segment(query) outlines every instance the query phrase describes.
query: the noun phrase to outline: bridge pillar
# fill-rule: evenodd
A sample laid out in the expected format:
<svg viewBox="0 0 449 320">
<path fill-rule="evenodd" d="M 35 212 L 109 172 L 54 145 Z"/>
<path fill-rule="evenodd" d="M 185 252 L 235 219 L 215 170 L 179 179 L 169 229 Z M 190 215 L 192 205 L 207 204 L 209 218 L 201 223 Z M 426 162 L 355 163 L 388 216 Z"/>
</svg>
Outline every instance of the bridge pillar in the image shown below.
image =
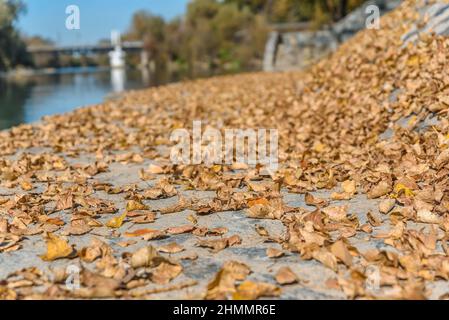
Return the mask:
<svg viewBox="0 0 449 320">
<path fill-rule="evenodd" d="M 109 52 L 110 66 L 112 68 L 124 68 L 125 66 L 125 61 L 126 53 L 121 49 L 122 48 L 117 46 L 114 50 L 114 51 Z"/>
<path fill-rule="evenodd" d="M 115 48 L 113 51 L 109 52 L 110 64 L 111 68 L 124 68 L 125 66 L 125 58 L 126 54 L 122 49 L 121 41 L 121 37 L 119 32 L 115 30 L 114 30 L 112 31 L 111 32 L 111 43 Z"/>
<path fill-rule="evenodd" d="M 149 55 L 147 51 L 146 50 L 142 50 L 140 56 L 141 60 L 140 62 L 140 66 L 142 69 L 146 68 L 145 69 L 149 67 Z"/>
</svg>

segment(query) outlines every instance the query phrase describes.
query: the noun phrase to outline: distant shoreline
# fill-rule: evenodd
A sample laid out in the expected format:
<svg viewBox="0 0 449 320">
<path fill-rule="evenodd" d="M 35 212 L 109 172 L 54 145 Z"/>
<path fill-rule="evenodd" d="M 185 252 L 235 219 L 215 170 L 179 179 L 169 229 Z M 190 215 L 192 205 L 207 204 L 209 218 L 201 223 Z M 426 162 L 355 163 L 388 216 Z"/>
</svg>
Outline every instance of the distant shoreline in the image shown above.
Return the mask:
<svg viewBox="0 0 449 320">
<path fill-rule="evenodd" d="M 97 72 L 107 71 L 111 69 L 110 67 L 100 66 L 93 66 L 91 67 L 72 67 L 56 68 L 34 69 L 22 68 L 9 71 L 5 72 L 0 72 L 0 79 L 11 80 L 19 80 L 35 76 L 62 74 L 84 73 Z"/>
</svg>

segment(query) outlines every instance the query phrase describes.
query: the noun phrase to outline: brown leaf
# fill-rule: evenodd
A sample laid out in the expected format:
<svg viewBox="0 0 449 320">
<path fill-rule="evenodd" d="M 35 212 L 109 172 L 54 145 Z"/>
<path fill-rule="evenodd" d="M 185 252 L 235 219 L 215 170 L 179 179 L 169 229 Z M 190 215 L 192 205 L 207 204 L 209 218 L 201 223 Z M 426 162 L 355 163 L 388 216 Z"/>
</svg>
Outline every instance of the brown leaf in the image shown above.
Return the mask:
<svg viewBox="0 0 449 320">
<path fill-rule="evenodd" d="M 160 231 L 152 229 L 140 229 L 132 231 L 128 232 L 125 232 L 124 235 L 126 237 L 139 237 L 143 236 L 157 232 L 161 232 Z"/>
<path fill-rule="evenodd" d="M 379 203 L 379 212 L 383 214 L 387 214 L 388 213 L 394 208 L 396 201 L 395 199 L 385 199 Z"/>
<path fill-rule="evenodd" d="M 171 243 L 160 247 L 158 249 L 159 252 L 168 253 L 172 254 L 181 252 L 185 250 L 182 246 L 174 242 Z"/>
<path fill-rule="evenodd" d="M 168 235 L 164 232 L 159 230 L 150 230 L 149 232 L 144 235 L 143 236 L 142 238 L 147 241 L 153 240 L 157 240 L 166 238 L 167 236 Z"/>
<path fill-rule="evenodd" d="M 106 298 L 115 297 L 115 293 L 120 285 L 120 281 L 111 278 L 105 277 L 99 274 L 93 273 L 86 269 L 84 269 L 81 273 L 80 279 L 83 285 L 82 288 L 75 291 L 74 294 L 76 297 L 85 298 Z"/>
<path fill-rule="evenodd" d="M 316 260 L 320 262 L 327 267 L 335 271 L 337 270 L 337 260 L 335 256 L 330 252 L 327 250 L 323 248 L 319 249 L 312 252 L 312 257 Z"/>
<path fill-rule="evenodd" d="M 152 223 L 154 222 L 156 218 L 156 214 L 154 212 L 150 212 L 142 215 L 139 215 L 131 219 L 132 222 L 136 224 L 145 224 Z M 130 216 L 129 212 L 128 214 L 128 218 Z"/>
<path fill-rule="evenodd" d="M 437 224 L 441 223 L 442 219 L 441 217 L 434 213 L 430 211 L 425 209 L 420 209 L 422 210 L 418 210 L 417 215 L 417 219 L 419 222 L 433 224 Z"/>
<path fill-rule="evenodd" d="M 381 181 L 368 192 L 368 197 L 369 199 L 373 199 L 378 198 L 387 194 L 391 192 L 392 191 L 392 187 L 389 183 L 385 181 Z"/>
<path fill-rule="evenodd" d="M 352 266 L 352 257 L 344 241 L 342 240 L 338 240 L 333 244 L 331 245 L 330 250 L 334 256 L 335 256 L 348 267 Z"/>
<path fill-rule="evenodd" d="M 91 242 L 90 246 L 82 248 L 79 252 L 79 257 L 84 261 L 89 263 L 94 261 L 99 258 L 112 253 L 112 249 L 105 243 L 99 240 L 100 239 L 93 238 Z"/>
<path fill-rule="evenodd" d="M 275 248 L 271 248 L 271 247 L 267 249 L 266 253 L 269 258 L 278 258 L 284 256 L 285 253 L 281 250 Z"/>
<path fill-rule="evenodd" d="M 375 214 L 371 212 L 368 212 L 367 215 L 367 219 L 370 224 L 374 227 L 377 227 L 381 225 L 382 223 L 381 219 Z"/>
<path fill-rule="evenodd" d="M 211 248 L 213 252 L 218 252 L 230 246 L 236 245 L 241 243 L 241 238 L 237 235 L 235 235 L 228 238 L 217 239 L 211 240 L 202 240 L 198 241 L 197 245 L 201 247 Z"/>
<path fill-rule="evenodd" d="M 147 171 L 152 174 L 160 174 L 164 173 L 164 169 L 161 167 L 157 165 L 153 164 L 152 164 L 149 166 Z"/>
<path fill-rule="evenodd" d="M 257 204 L 245 210 L 246 215 L 250 218 L 261 219 L 279 219 L 283 214 L 283 212 L 281 208 L 277 208 L 271 205 L 261 204 Z"/>
<path fill-rule="evenodd" d="M 58 196 L 56 206 L 54 211 L 60 211 L 69 209 L 73 208 L 74 204 L 74 200 L 73 196 L 71 192 L 68 192 L 68 193 Z"/>
<path fill-rule="evenodd" d="M 132 254 L 131 259 L 131 265 L 133 268 L 148 267 L 155 267 L 167 260 L 159 255 L 157 251 L 154 247 L 149 245 L 138 250 Z"/>
<path fill-rule="evenodd" d="M 175 235 L 187 233 L 191 233 L 194 229 L 195 231 L 195 226 L 191 225 L 183 225 L 185 226 L 174 227 L 168 228 L 166 231 L 167 233 Z"/>
<path fill-rule="evenodd" d="M 343 221 L 347 219 L 347 214 L 348 206 L 346 205 L 344 206 L 332 206 L 325 208 L 322 209 L 322 211 L 330 220 L 334 221 L 339 222 Z"/>
<path fill-rule="evenodd" d="M 154 269 L 151 272 L 150 278 L 152 282 L 163 285 L 167 284 L 179 275 L 180 275 L 183 269 L 181 265 L 168 263 L 166 262 L 162 262 Z"/>
<path fill-rule="evenodd" d="M 236 292 L 232 295 L 234 300 L 255 300 L 261 297 L 275 297 L 280 296 L 281 292 L 280 288 L 279 288 L 274 285 L 268 283 L 245 281 L 239 285 Z"/>
<path fill-rule="evenodd" d="M 351 194 L 355 194 L 356 192 L 356 185 L 355 181 L 351 180 L 347 180 L 343 182 L 342 183 L 341 185 L 345 193 Z"/>
<path fill-rule="evenodd" d="M 278 284 L 282 285 L 293 284 L 298 282 L 298 279 L 295 273 L 288 267 L 283 267 L 279 269 L 275 277 L 276 280 Z"/>
<path fill-rule="evenodd" d="M 132 200 L 127 203 L 126 209 L 128 212 L 142 210 L 148 210 L 148 207 L 140 202 L 138 201 Z"/>
<path fill-rule="evenodd" d="M 236 291 L 235 284 L 236 281 L 242 281 L 249 275 L 251 271 L 248 266 L 242 263 L 234 261 L 229 261 L 231 262 L 226 262 L 220 271 L 216 275 L 212 281 L 208 285 L 207 290 L 206 299 L 219 299 L 221 300 L 229 298 Z"/>
<path fill-rule="evenodd" d="M 305 198 L 305 203 L 310 206 L 320 207 L 324 207 L 328 205 L 328 201 L 324 199 L 319 198 L 314 196 L 310 193 L 306 193 Z"/>
</svg>

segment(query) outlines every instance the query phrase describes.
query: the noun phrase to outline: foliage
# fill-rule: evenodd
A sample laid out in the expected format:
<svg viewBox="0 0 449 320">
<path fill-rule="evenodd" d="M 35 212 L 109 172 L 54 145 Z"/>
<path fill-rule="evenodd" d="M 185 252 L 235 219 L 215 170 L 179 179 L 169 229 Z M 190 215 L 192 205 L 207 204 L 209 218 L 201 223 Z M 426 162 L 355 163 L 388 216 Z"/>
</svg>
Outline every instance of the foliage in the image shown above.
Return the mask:
<svg viewBox="0 0 449 320">
<path fill-rule="evenodd" d="M 18 65 L 26 65 L 30 64 L 30 60 L 26 52 L 25 46 L 14 24 L 20 14 L 25 11 L 25 7 L 22 1 L 18 0 L 0 0 L 0 70 L 7 70 Z"/>
<path fill-rule="evenodd" d="M 285 22 L 311 21 L 313 24 L 318 25 L 338 20 L 345 16 L 352 10 L 364 2 L 363 0 L 225 0 L 225 3 L 236 3 L 240 8 L 247 7 L 254 13 L 264 13 L 267 17 L 268 21 L 280 23 Z"/>
<path fill-rule="evenodd" d="M 145 46 L 151 57 L 160 68 L 161 64 L 170 64 L 179 71 L 186 72 L 191 76 L 198 76 L 204 74 L 230 72 L 255 68 L 256 61 L 260 61 L 265 43 L 267 29 L 264 15 L 252 12 L 249 8 L 241 7 L 235 3 L 221 3 L 215 0 L 195 0 L 188 4 L 187 12 L 184 17 L 165 22 L 162 18 L 143 11 L 138 12 L 134 15 L 130 29 L 125 38 L 129 40 L 145 40 Z"/>
<path fill-rule="evenodd" d="M 361 4 L 363 0 L 226 0 L 222 1 L 214 0 L 192 0 L 188 5 L 185 16 L 166 22 L 163 18 L 144 11 L 139 11 L 134 15 L 129 31 L 125 37 L 128 40 L 144 40 L 146 48 L 155 64 L 156 69 L 166 67 L 194 76 L 216 73 L 222 73 L 256 69 L 260 67 L 270 23 L 311 21 L 315 27 L 339 19 L 355 7 Z"/>
</svg>

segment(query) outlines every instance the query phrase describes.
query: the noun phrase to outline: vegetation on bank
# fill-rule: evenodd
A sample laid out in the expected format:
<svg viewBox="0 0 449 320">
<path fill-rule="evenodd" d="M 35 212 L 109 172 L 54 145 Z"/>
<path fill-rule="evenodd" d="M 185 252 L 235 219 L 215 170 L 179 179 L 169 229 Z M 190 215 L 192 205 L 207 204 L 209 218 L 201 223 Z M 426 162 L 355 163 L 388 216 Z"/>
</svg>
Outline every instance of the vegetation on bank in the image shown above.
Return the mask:
<svg viewBox="0 0 449 320">
<path fill-rule="evenodd" d="M 25 11 L 25 7 L 20 0 L 0 0 L 0 71 L 4 71 L 15 67 L 19 65 L 25 65 L 23 66 L 31 65 L 31 61 L 29 56 L 26 51 L 26 47 L 24 42 L 14 24 L 17 20 L 20 14 Z"/>
<path fill-rule="evenodd" d="M 214 0 L 193 0 L 189 3 L 185 16 L 166 22 L 162 17 L 154 15 L 146 11 L 137 12 L 133 17 L 130 29 L 125 38 L 129 40 L 144 40 L 147 49 L 158 68 L 172 68 L 186 72 L 191 76 L 214 73 L 224 73 L 260 69 L 266 40 L 271 24 L 290 22 L 311 22 L 311 27 L 318 28 L 323 25 L 340 19 L 364 1 L 362 0 L 226 0 L 222 1 Z"/>
<path fill-rule="evenodd" d="M 267 36 L 271 24 L 289 22 L 311 22 L 311 26 L 317 28 L 327 23 L 338 20 L 364 1 L 362 0 L 197 0 L 190 0 L 185 15 L 168 21 L 147 11 L 139 11 L 134 14 L 128 31 L 124 36 L 125 40 L 143 40 L 156 72 L 162 73 L 175 72 L 193 77 L 221 73 L 255 70 L 260 68 Z M 21 65 L 30 66 L 33 62 L 37 68 L 103 64 L 107 64 L 107 58 L 62 56 L 55 60 L 54 57 L 32 61 L 26 51 L 26 45 L 51 44 L 51 41 L 38 36 L 30 37 L 21 36 L 15 26 L 16 19 L 26 10 L 22 0 L 0 0 L 0 71 L 14 68 Z M 136 66 L 141 58 L 137 55 L 130 55 L 129 61 Z"/>
</svg>

